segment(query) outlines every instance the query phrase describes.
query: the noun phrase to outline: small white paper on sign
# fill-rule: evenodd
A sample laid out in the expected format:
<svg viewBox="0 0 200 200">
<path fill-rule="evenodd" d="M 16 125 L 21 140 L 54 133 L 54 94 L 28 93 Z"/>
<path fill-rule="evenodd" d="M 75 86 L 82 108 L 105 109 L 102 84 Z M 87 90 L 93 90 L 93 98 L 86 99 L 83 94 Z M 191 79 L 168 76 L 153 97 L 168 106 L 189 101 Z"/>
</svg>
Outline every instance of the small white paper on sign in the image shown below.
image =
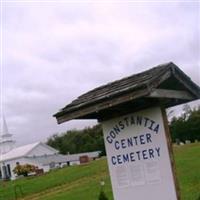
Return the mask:
<svg viewBox="0 0 200 200">
<path fill-rule="evenodd" d="M 129 168 L 131 180 L 131 184 L 134 186 L 138 186 L 146 184 L 145 183 L 144 170 L 143 165 L 139 164 L 137 165 L 130 165 Z"/>
<path fill-rule="evenodd" d="M 115 173 L 116 171 L 116 175 L 118 186 L 119 188 L 128 187 L 130 185 L 129 181 L 129 177 L 127 167 L 125 166 L 119 166 L 117 167 Z"/>
<path fill-rule="evenodd" d="M 159 161 L 153 161 L 145 163 L 145 175 L 148 183 L 151 184 L 155 184 L 160 183 L 161 180 L 159 167 L 158 162 Z"/>
</svg>

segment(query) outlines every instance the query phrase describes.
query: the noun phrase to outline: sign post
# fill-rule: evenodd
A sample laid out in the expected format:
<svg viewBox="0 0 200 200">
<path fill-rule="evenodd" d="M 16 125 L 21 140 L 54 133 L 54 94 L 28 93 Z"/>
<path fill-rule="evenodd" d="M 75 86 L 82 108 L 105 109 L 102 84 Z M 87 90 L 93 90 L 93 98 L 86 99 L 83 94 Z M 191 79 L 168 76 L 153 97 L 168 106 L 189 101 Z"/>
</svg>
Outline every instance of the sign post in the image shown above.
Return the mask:
<svg viewBox="0 0 200 200">
<path fill-rule="evenodd" d="M 154 107 L 145 110 L 112 119 L 102 122 L 103 126 L 104 136 L 110 173 L 114 196 L 114 200 L 127 200 L 138 199 L 142 200 L 151 199 L 174 200 L 180 199 L 176 193 L 176 185 L 174 181 L 174 170 L 171 164 L 171 152 L 169 149 L 169 136 L 166 130 L 165 120 L 163 117 L 163 113 L 160 107 Z"/>
<path fill-rule="evenodd" d="M 174 157 L 173 148 L 171 138 L 170 132 L 169 128 L 168 123 L 166 112 L 164 108 L 161 108 L 163 121 L 164 125 L 165 131 L 167 142 L 170 158 L 171 164 L 173 175 L 174 182 L 176 190 L 177 199 L 180 200 L 181 200 L 181 195 L 179 186 L 176 174 L 176 169 Z"/>
</svg>

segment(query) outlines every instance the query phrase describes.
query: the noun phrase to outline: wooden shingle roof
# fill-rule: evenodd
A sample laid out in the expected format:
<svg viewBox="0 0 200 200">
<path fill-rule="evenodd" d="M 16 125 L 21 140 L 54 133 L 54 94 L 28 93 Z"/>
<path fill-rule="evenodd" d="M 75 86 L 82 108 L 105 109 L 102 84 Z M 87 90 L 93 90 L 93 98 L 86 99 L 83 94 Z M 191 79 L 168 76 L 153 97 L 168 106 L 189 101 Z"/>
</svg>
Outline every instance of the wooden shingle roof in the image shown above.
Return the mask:
<svg viewBox="0 0 200 200">
<path fill-rule="evenodd" d="M 151 106 L 158 103 L 158 102 L 162 102 L 163 106 L 166 107 L 172 106 L 194 100 L 200 98 L 200 88 L 183 72 L 174 64 L 172 62 L 160 65 L 143 72 L 112 82 L 97 88 L 86 93 L 80 96 L 69 104 L 67 105 L 54 115 L 59 123 L 73 119 L 102 119 L 106 116 L 110 116 L 116 113 L 122 114 L 131 111 Z"/>
</svg>

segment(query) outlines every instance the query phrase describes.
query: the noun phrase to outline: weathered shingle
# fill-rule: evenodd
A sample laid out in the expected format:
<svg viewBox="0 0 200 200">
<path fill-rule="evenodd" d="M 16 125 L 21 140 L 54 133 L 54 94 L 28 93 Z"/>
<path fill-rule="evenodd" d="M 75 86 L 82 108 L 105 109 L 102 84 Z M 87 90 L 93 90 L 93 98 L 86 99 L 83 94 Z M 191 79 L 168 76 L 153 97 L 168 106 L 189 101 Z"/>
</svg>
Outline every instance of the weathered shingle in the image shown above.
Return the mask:
<svg viewBox="0 0 200 200">
<path fill-rule="evenodd" d="M 133 99 L 140 98 L 148 95 L 153 89 L 158 87 L 162 83 L 168 79 L 172 76 L 181 77 L 182 82 L 186 82 L 185 86 L 191 93 L 195 93 L 194 96 L 196 95 L 196 98 L 199 98 L 200 94 L 199 88 L 196 84 L 192 82 L 190 78 L 185 74 L 174 64 L 171 62 L 169 63 L 163 64 L 155 67 L 143 72 L 121 79 L 107 84 L 90 91 L 80 96 L 62 109 L 54 115 L 57 119 L 62 116 L 70 114 L 69 119 L 79 118 L 84 118 L 93 113 L 94 118 L 95 116 L 94 112 L 98 112 L 101 110 L 112 107 L 112 100 L 114 101 L 113 106 L 123 103 L 123 100 L 115 102 L 114 99 L 127 94 L 131 92 L 136 92 L 131 96 L 127 98 Z M 76 110 L 76 113 L 73 118 L 73 114 Z M 127 101 L 124 97 L 124 102 Z M 85 108 L 88 108 L 86 112 Z M 91 107 L 93 104 L 93 108 Z"/>
<path fill-rule="evenodd" d="M 105 98 L 111 97 L 119 94 L 128 91 L 145 86 L 146 85 L 151 81 L 159 76 L 166 71 L 169 67 L 169 63 L 168 63 L 153 68 L 147 71 L 137 74 L 118 80 L 107 84 L 90 91 L 80 96 L 71 103 L 62 109 L 65 110 L 78 106 L 77 105 L 89 104 Z"/>
</svg>

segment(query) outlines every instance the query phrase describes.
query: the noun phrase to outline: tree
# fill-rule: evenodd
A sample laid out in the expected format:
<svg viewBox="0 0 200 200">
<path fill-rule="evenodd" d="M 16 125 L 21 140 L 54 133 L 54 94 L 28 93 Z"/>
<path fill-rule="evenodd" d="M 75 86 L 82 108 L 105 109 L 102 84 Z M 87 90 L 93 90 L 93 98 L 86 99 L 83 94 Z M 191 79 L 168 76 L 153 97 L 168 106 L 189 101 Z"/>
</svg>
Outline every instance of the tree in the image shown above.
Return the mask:
<svg viewBox="0 0 200 200">
<path fill-rule="evenodd" d="M 59 150 L 61 152 L 60 153 L 64 154 L 71 153 L 69 154 L 85 152 L 97 151 L 101 151 L 103 156 L 104 154 L 105 156 L 105 148 L 104 144 L 103 133 L 101 125 L 100 126 L 99 124 L 92 127 L 87 127 L 81 130 L 79 130 L 73 129 L 59 135 L 58 134 L 54 134 L 53 136 L 48 139 L 47 144 Z"/>
<path fill-rule="evenodd" d="M 173 142 L 175 142 L 177 138 L 178 139 L 183 142 L 186 140 L 191 140 L 193 143 L 196 139 L 199 140 L 200 140 L 200 106 L 196 108 L 192 109 L 188 106 L 184 106 L 183 111 L 185 112 L 179 117 L 173 117 L 170 123 L 170 128 Z"/>
</svg>

